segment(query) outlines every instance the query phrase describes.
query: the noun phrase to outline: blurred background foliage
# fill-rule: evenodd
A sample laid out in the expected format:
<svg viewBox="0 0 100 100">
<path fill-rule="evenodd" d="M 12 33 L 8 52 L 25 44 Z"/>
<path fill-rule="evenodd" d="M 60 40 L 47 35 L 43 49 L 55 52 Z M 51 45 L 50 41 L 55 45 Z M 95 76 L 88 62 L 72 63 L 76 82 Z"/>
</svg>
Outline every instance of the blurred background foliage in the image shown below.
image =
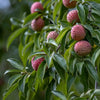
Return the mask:
<svg viewBox="0 0 100 100">
<path fill-rule="evenodd" d="M 6 46 L 8 37 L 12 32 L 12 30 L 15 31 L 12 29 L 16 28 L 16 26 L 12 26 L 11 28 L 11 24 L 10 19 L 12 16 L 13 18 L 16 17 L 20 19 L 23 15 L 24 13 L 24 11 L 26 15 L 30 13 L 30 9 L 31 1 L 33 0 L 5 0 L 5 2 L 2 0 L 0 0 L 0 100 L 2 100 L 2 96 L 4 91 L 7 86 L 8 77 L 9 77 L 8 75 L 4 76 L 4 74 L 5 70 L 10 69 L 12 68 L 10 66 L 6 60 L 6 59 L 10 57 L 10 58 L 14 57 L 18 59 L 19 59 L 17 45 L 19 40 L 17 38 L 9 49 L 7 52 Z M 16 91 L 12 93 L 7 99 L 8 100 L 13 100 L 14 97 L 14 100 L 18 100 L 17 92 Z M 16 99 L 15 97 L 16 95 Z"/>
</svg>

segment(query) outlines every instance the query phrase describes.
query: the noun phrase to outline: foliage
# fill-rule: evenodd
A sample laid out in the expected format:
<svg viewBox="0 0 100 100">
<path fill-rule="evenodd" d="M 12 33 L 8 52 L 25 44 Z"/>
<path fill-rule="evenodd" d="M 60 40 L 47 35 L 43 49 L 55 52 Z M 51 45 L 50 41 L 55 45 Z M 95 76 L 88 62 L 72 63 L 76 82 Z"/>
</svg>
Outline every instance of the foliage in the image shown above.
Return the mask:
<svg viewBox="0 0 100 100">
<path fill-rule="evenodd" d="M 76 41 L 72 40 L 70 34 L 71 28 L 73 25 L 68 23 L 66 20 L 66 16 L 70 9 L 64 7 L 62 3 L 62 0 L 39 0 L 43 3 L 44 11 L 38 13 L 30 14 L 26 16 L 20 20 L 19 18 L 15 20 L 14 18 L 11 18 L 12 25 L 14 25 L 18 26 L 16 30 L 11 35 L 8 39 L 7 46 L 8 50 L 11 44 L 15 39 L 19 37 L 20 41 L 18 46 L 19 54 L 21 60 L 20 62 L 17 60 L 13 58 L 8 59 L 7 61 L 16 69 L 12 70 L 8 70 L 4 73 L 7 74 L 13 73 L 16 74 L 10 77 L 7 91 L 5 91 L 3 98 L 3 100 L 5 100 L 9 94 L 15 90 L 17 87 L 19 91 L 19 99 L 22 100 L 39 100 L 39 96 L 41 96 L 43 100 L 77 100 L 98 100 L 98 96 L 100 96 L 100 61 L 99 63 L 100 57 L 100 4 L 95 2 L 90 1 L 78 0 L 76 8 L 73 8 L 78 10 L 79 17 L 80 19 L 80 23 L 85 27 L 86 31 L 86 36 L 85 40 L 89 41 L 92 46 L 92 52 L 88 55 L 83 57 L 77 56 L 73 49 L 73 48 Z M 31 21 L 40 16 L 42 16 L 45 22 L 45 24 L 44 28 L 40 31 L 35 31 L 31 29 Z M 41 56 L 45 58 L 45 61 L 40 64 L 39 67 L 38 71 L 34 71 L 31 66 L 31 62 L 30 62 L 33 56 L 41 57 Z M 55 29 L 59 34 L 55 41 L 51 39 L 48 42 L 46 38 L 48 36 L 47 35 L 50 31 L 54 31 Z"/>
</svg>

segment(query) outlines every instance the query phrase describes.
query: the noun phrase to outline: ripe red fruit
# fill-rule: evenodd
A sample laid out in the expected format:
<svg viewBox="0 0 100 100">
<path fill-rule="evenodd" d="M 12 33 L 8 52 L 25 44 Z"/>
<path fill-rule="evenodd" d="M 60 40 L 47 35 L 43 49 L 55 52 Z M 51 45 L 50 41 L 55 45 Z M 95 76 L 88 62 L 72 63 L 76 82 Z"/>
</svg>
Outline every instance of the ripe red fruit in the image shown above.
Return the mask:
<svg viewBox="0 0 100 100">
<path fill-rule="evenodd" d="M 74 47 L 74 51 L 80 56 L 84 56 L 90 53 L 92 48 L 91 44 L 89 42 L 85 41 L 82 40 L 82 41 L 77 42 Z"/>
<path fill-rule="evenodd" d="M 32 4 L 31 9 L 31 13 L 38 12 L 34 10 L 38 9 L 43 10 L 43 7 L 41 3 L 40 2 L 36 2 Z"/>
<path fill-rule="evenodd" d="M 74 10 L 70 11 L 67 15 L 67 20 L 69 23 L 73 23 L 73 21 L 75 25 L 76 22 L 80 22 L 79 16 L 78 15 L 78 11 L 77 10 Z"/>
<path fill-rule="evenodd" d="M 44 26 L 44 20 L 40 18 L 36 18 L 38 19 L 34 19 L 31 23 L 31 26 L 33 30 L 38 31 L 40 31 Z"/>
<path fill-rule="evenodd" d="M 39 66 L 45 59 L 42 57 L 38 59 L 37 58 L 34 62 L 35 57 L 33 57 L 31 61 L 32 66 L 35 71 L 37 71 Z"/>
<path fill-rule="evenodd" d="M 70 8 L 74 8 L 76 5 L 77 1 L 71 1 L 70 3 L 70 0 L 63 0 L 63 3 L 65 7 Z"/>
<path fill-rule="evenodd" d="M 59 34 L 55 31 L 52 31 L 48 34 L 47 39 L 48 40 L 50 39 L 48 38 L 55 39 L 56 39 L 58 35 Z"/>
<path fill-rule="evenodd" d="M 78 41 L 84 39 L 86 35 L 84 27 L 81 25 L 74 25 L 71 30 L 71 36 L 74 40 Z"/>
</svg>

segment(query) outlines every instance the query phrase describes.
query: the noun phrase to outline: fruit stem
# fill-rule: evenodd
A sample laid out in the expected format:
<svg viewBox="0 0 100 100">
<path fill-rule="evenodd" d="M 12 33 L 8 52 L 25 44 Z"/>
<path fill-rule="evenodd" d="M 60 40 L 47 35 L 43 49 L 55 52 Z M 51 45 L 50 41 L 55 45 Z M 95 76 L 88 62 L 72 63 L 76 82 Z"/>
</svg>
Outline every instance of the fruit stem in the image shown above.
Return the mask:
<svg viewBox="0 0 100 100">
<path fill-rule="evenodd" d="M 58 52 L 59 48 L 60 50 L 61 44 L 59 44 L 58 49 L 57 47 L 56 52 Z"/>
</svg>

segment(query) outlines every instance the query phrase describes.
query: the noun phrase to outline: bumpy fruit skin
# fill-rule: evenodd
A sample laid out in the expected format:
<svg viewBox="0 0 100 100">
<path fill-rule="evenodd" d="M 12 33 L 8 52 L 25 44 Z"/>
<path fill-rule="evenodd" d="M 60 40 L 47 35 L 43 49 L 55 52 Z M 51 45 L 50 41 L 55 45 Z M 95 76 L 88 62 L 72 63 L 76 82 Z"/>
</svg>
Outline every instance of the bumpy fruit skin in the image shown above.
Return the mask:
<svg viewBox="0 0 100 100">
<path fill-rule="evenodd" d="M 86 41 L 82 40 L 82 41 L 77 42 L 74 47 L 74 51 L 80 56 L 85 56 L 91 52 L 92 47 L 90 43 Z"/>
<path fill-rule="evenodd" d="M 45 59 L 42 57 L 34 61 L 35 57 L 33 57 L 31 61 L 32 66 L 35 71 L 37 71 L 39 66 Z"/>
<path fill-rule="evenodd" d="M 70 0 L 63 0 L 63 5 L 68 8 L 74 8 L 76 5 L 77 1 L 71 1 L 70 3 Z"/>
<path fill-rule="evenodd" d="M 40 2 L 36 2 L 32 4 L 31 9 L 31 13 L 38 12 L 34 10 L 38 9 L 43 10 L 43 7 L 41 3 Z"/>
<path fill-rule="evenodd" d="M 71 35 L 72 39 L 76 40 L 77 41 L 81 40 L 85 38 L 86 34 L 84 27 L 81 25 L 74 25 L 71 30 Z"/>
<path fill-rule="evenodd" d="M 56 39 L 58 35 L 59 34 L 55 31 L 52 31 L 48 34 L 47 39 L 48 40 L 50 39 L 48 38 L 55 39 Z"/>
<path fill-rule="evenodd" d="M 67 14 L 67 20 L 69 23 L 72 23 L 75 24 L 76 22 L 80 22 L 79 16 L 78 16 L 78 11 L 77 10 L 73 10 L 69 12 L 69 13 Z M 74 23 L 73 23 L 74 22 Z"/>
<path fill-rule="evenodd" d="M 31 25 L 32 29 L 36 31 L 40 31 L 44 26 L 44 20 L 40 18 L 36 19 L 34 19 L 31 23 Z"/>
</svg>

